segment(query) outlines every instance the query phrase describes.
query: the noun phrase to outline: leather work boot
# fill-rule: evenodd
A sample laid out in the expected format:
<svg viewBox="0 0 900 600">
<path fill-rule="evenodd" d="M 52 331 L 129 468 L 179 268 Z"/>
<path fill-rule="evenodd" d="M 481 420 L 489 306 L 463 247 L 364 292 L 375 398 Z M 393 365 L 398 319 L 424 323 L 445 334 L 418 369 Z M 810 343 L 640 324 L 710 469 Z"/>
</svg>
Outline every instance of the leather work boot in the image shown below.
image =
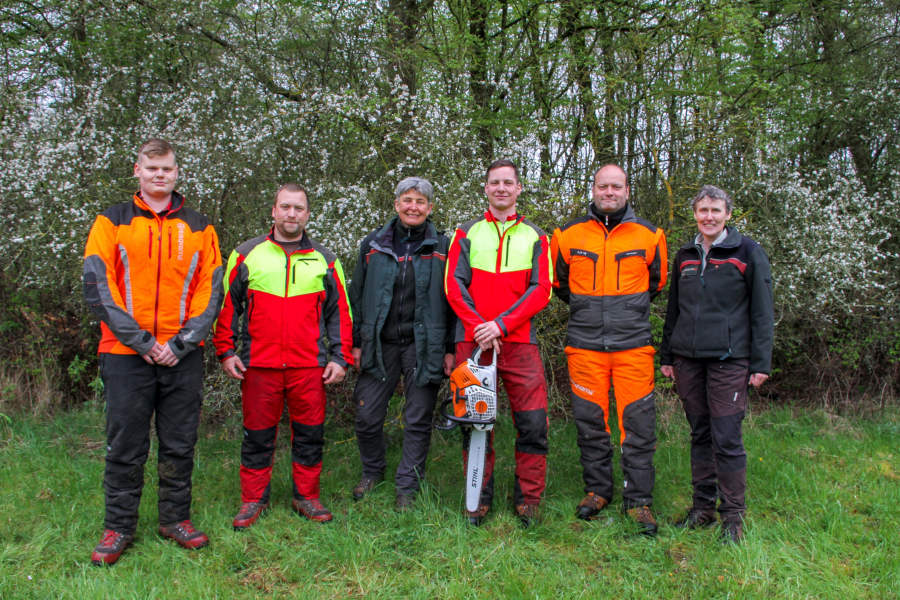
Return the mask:
<svg viewBox="0 0 900 600">
<path fill-rule="evenodd" d="M 653 537 L 657 534 L 658 527 L 655 519 L 649 506 L 645 506 L 633 507 L 626 510 L 626 514 L 641 526 L 641 534 Z"/>
<path fill-rule="evenodd" d="M 398 492 L 395 501 L 395 510 L 398 512 L 404 512 L 413 508 L 415 501 L 415 494 L 411 493 L 402 493 Z"/>
<path fill-rule="evenodd" d="M 241 504 L 239 511 L 235 517 L 233 523 L 234 530 L 238 531 L 246 529 L 253 525 L 267 507 L 269 503 L 257 502 L 246 502 Z"/>
<path fill-rule="evenodd" d="M 114 564 L 133 540 L 133 536 L 114 531 L 106 528 L 100 541 L 91 554 L 91 562 L 96 566 L 110 565 Z"/>
<path fill-rule="evenodd" d="M 516 506 L 515 509 L 516 514 L 523 528 L 527 529 L 538 522 L 540 512 L 538 504 L 522 504 Z"/>
<path fill-rule="evenodd" d="M 717 520 L 715 509 L 705 509 L 691 508 L 686 515 L 686 516 L 674 523 L 675 527 L 679 528 L 696 529 L 712 527 L 716 524 Z"/>
<path fill-rule="evenodd" d="M 302 500 L 292 499 L 292 506 L 293 510 L 302 516 L 312 521 L 323 523 L 333 520 L 333 514 L 326 508 L 322 504 L 318 498 L 308 499 L 303 498 Z"/>
<path fill-rule="evenodd" d="M 186 520 L 170 525 L 160 525 L 158 532 L 162 537 L 174 540 L 181 546 L 187 549 L 197 549 L 205 547 L 209 544 L 209 539 L 203 532 L 196 529 L 190 520 Z"/>
<path fill-rule="evenodd" d="M 357 485 L 353 488 L 352 493 L 354 500 L 360 500 L 368 493 L 372 491 L 377 484 L 383 481 L 383 476 L 379 477 L 372 477 L 363 475 Z"/>
<path fill-rule="evenodd" d="M 727 520 L 722 522 L 720 533 L 720 539 L 723 544 L 740 544 L 743 538 L 742 521 L 738 519 L 739 520 Z"/>
<path fill-rule="evenodd" d="M 476 511 L 470 511 L 466 510 L 465 513 L 469 524 L 476 527 L 480 526 L 488 513 L 491 507 L 485 504 L 481 504 Z"/>
<path fill-rule="evenodd" d="M 595 519 L 601 510 L 608 505 L 608 500 L 591 492 L 589 492 L 581 501 L 577 506 L 576 511 L 576 517 L 585 520 L 591 520 Z"/>
</svg>

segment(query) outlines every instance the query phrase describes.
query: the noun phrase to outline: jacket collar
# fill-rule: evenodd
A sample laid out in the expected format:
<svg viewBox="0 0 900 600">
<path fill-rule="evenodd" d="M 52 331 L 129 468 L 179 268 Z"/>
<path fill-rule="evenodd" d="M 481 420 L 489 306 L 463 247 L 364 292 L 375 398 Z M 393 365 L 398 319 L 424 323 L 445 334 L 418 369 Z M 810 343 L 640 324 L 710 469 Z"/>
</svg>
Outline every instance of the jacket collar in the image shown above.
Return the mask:
<svg viewBox="0 0 900 600">
<path fill-rule="evenodd" d="M 515 213 L 507 217 L 505 221 L 502 221 L 494 216 L 494 215 L 489 209 L 485 211 L 485 219 L 489 222 L 493 222 L 505 224 L 514 221 L 517 223 L 525 218 Z"/>
<path fill-rule="evenodd" d="M 176 191 L 173 191 L 169 208 L 165 211 L 167 215 L 172 214 L 183 208 L 185 201 L 184 197 Z M 142 210 L 152 212 L 157 215 L 150 207 L 143 198 L 139 189 L 134 195 L 133 198 L 134 203 Z"/>
<path fill-rule="evenodd" d="M 305 229 L 299 241 L 297 248 L 297 250 L 307 250 L 312 248 L 312 243 Z M 275 239 L 274 234 L 274 227 L 273 225 L 267 235 L 267 239 L 278 246 L 283 248 L 282 243 L 295 243 L 293 242 L 280 242 Z"/>
<path fill-rule="evenodd" d="M 636 215 L 630 202 L 626 202 L 624 214 L 618 223 L 633 222 L 637 220 Z M 587 216 L 591 219 L 606 226 L 601 219 L 600 219 L 592 208 L 594 202 L 589 202 L 587 206 Z"/>
<path fill-rule="evenodd" d="M 711 249 L 714 248 L 733 248 L 739 246 L 742 236 L 735 227 L 725 225 L 727 235 L 721 242 L 714 244 Z M 698 247 L 697 246 L 696 240 L 697 238 L 695 233 L 682 247 L 682 249 L 689 249 Z"/>
<path fill-rule="evenodd" d="M 394 233 L 396 224 L 399 219 L 399 216 L 394 216 L 377 232 L 373 240 L 372 245 L 378 249 L 388 251 L 393 254 L 394 246 Z M 426 219 L 425 226 L 424 238 L 419 248 L 429 245 L 433 246 L 437 244 L 438 233 L 430 219 Z"/>
</svg>

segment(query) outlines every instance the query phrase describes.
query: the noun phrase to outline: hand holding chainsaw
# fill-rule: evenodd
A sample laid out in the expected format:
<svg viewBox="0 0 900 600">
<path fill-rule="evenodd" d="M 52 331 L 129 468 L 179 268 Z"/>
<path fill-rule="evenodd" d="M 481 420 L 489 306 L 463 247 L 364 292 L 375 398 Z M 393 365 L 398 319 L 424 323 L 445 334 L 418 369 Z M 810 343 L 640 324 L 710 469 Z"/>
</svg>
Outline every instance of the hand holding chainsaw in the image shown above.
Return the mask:
<svg viewBox="0 0 900 600">
<path fill-rule="evenodd" d="M 495 353 L 499 353 L 502 343 L 500 339 L 503 334 L 498 324 L 494 321 L 488 321 L 476 325 L 473 330 L 473 339 L 479 346 L 482 351 L 493 349 Z"/>
</svg>

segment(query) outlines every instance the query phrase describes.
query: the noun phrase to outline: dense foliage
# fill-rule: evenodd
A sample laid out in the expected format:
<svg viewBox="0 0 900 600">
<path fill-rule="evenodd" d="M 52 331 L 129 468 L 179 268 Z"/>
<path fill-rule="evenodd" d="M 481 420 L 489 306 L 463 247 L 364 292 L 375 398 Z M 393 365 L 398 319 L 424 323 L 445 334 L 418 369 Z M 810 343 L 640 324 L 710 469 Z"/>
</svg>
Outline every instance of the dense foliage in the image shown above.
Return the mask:
<svg viewBox="0 0 900 600">
<path fill-rule="evenodd" d="M 895 0 L 626 0 L 615 2 L 508 0 L 428 0 L 344 1 L 140 0 L 9 0 L 0 7 L 0 188 L 8 228 L 0 241 L 0 327 L 3 400 L 38 406 L 60 386 L 74 402 L 90 393 L 96 332 L 80 301 L 80 255 L 93 215 L 132 193 L 134 151 L 142 139 L 158 134 L 175 142 L 182 170 L 181 190 L 216 223 L 224 250 L 267 227 L 270 196 L 280 181 L 299 180 L 312 190 L 314 234 L 341 254 L 348 269 L 360 237 L 390 214 L 392 186 L 403 176 L 421 174 L 436 183 L 436 223 L 447 229 L 483 209 L 479 180 L 489 160 L 505 155 L 521 163 L 526 186 L 520 209 L 548 229 L 584 208 L 590 173 L 597 164 L 616 160 L 628 169 L 638 213 L 664 227 L 674 248 L 694 229 L 686 202 L 701 183 L 714 183 L 735 193 L 737 226 L 764 244 L 773 261 L 777 307 L 776 375 L 769 389 L 835 400 L 894 397 L 900 372 L 898 253 L 900 146 L 900 4 Z M 556 361 L 564 309 L 556 303 L 542 319 L 547 360 Z"/>
</svg>

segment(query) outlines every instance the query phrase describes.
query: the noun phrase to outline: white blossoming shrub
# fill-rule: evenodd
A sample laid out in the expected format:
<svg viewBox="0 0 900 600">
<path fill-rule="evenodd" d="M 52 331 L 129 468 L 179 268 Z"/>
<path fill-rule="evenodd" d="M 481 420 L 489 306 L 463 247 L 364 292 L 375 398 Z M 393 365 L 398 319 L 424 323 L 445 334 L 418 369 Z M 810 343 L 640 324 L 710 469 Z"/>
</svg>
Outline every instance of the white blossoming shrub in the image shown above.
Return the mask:
<svg viewBox="0 0 900 600">
<path fill-rule="evenodd" d="M 900 262 L 898 258 L 900 227 L 900 177 L 895 176 L 890 187 L 870 196 L 856 177 L 822 173 L 806 178 L 795 172 L 772 170 L 743 194 L 757 197 L 759 215 L 747 214 L 748 232 L 764 246 L 772 262 L 776 311 L 776 365 L 781 371 L 781 381 L 797 381 L 797 387 L 820 381 L 822 395 L 847 399 L 862 390 L 871 391 L 873 381 L 881 384 L 874 392 L 886 397 L 895 391 L 900 360 Z"/>
</svg>

